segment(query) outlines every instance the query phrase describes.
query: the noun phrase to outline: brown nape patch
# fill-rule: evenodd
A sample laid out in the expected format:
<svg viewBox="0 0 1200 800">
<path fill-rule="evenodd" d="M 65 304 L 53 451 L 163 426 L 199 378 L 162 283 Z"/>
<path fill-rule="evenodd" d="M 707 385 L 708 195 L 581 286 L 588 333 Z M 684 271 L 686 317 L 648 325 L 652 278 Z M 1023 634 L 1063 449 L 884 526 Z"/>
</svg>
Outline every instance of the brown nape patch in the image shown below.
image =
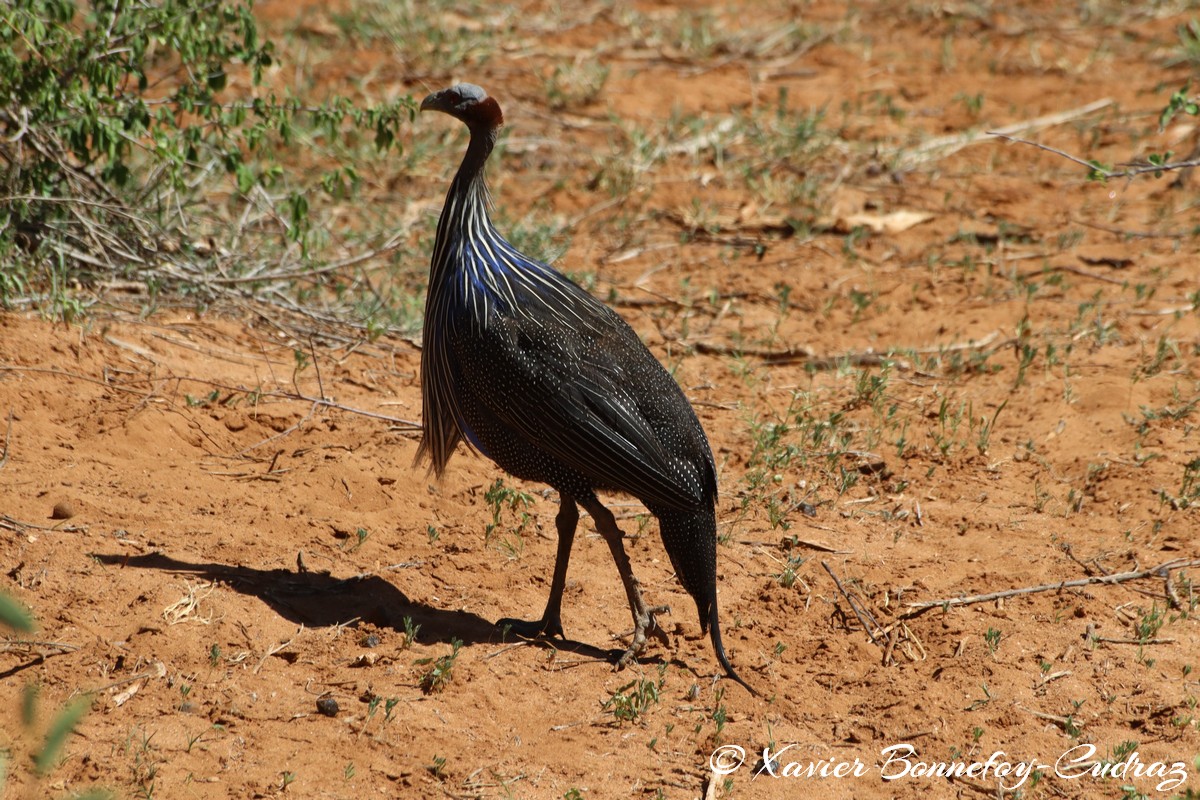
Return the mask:
<svg viewBox="0 0 1200 800">
<path fill-rule="evenodd" d="M 497 101 L 491 97 L 487 97 L 476 107 L 475 114 L 475 118 L 476 124 L 481 124 L 490 129 L 498 128 L 503 125 L 504 120 L 502 111 Z"/>
</svg>

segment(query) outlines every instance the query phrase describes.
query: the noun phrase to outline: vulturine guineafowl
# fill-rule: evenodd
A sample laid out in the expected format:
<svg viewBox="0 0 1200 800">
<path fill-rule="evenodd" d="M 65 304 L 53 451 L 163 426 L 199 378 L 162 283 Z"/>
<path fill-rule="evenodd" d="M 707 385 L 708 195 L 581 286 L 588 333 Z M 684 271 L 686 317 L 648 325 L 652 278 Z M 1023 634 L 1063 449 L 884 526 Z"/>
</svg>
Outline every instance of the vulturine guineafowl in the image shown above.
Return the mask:
<svg viewBox="0 0 1200 800">
<path fill-rule="evenodd" d="M 562 636 L 561 605 L 569 557 L 581 505 L 591 516 L 614 557 L 634 618 L 633 641 L 617 662 L 622 667 L 644 650 L 647 634 L 667 641 L 654 616 L 666 609 L 647 607 L 623 546 L 623 536 L 611 512 L 599 502 L 596 491 L 622 492 L 639 498 L 659 522 L 662 541 L 679 580 L 698 605 L 700 628 L 709 632 L 715 653 L 726 675 L 754 692 L 732 669 L 721 640 L 716 597 L 716 471 L 705 432 L 679 386 L 622 318 L 554 269 L 517 251 L 492 227 L 484 169 L 503 121 L 501 107 L 478 86 L 462 83 L 427 96 L 420 109 L 445 112 L 466 124 L 471 135 L 465 156 L 451 185 L 437 227 L 426 302 L 421 369 L 424 429 L 416 461 L 429 460 L 434 474 L 441 476 L 458 443 L 464 440 L 515 477 L 551 485 L 560 495 L 557 555 L 548 602 L 540 621 L 500 620 L 521 637 Z"/>
</svg>

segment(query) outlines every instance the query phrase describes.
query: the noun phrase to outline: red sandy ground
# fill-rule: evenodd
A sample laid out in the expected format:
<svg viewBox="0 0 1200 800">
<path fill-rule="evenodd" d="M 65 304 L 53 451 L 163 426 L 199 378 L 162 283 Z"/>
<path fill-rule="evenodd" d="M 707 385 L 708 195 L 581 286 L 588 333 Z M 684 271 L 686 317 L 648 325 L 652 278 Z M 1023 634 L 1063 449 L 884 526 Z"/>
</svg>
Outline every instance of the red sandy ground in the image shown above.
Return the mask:
<svg viewBox="0 0 1200 800">
<path fill-rule="evenodd" d="M 509 150 L 491 164 L 496 199 L 511 218 L 580 216 L 563 268 L 589 273 L 686 387 L 711 438 L 721 477 L 720 599 L 729 654 L 763 699 L 723 680 L 650 524 L 640 536 L 637 503 L 612 497 L 650 602 L 670 604 L 670 647 L 652 646 L 637 667 L 615 673 L 606 657 L 630 622 L 613 564 L 586 517 L 574 550 L 563 620 L 574 643 L 558 649 L 501 642 L 495 619 L 540 614 L 553 561 L 555 500 L 538 487 L 520 538 L 508 513 L 489 541 L 487 492 L 498 470 L 464 451 L 440 485 L 412 466 L 417 433 L 372 414 L 419 422 L 418 348 L 402 338 L 315 347 L 316 363 L 297 372 L 294 351 L 310 349 L 256 315 L 103 312 L 70 327 L 15 313 L 0 314 L 0 418 L 12 413 L 0 481 L 0 586 L 36 612 L 41 644 L 0 650 L 0 715 L 15 721 L 22 686 L 40 683 L 42 718 L 79 691 L 96 694 L 57 771 L 36 785 L 27 764 L 37 736 L 5 722 L 0 745 L 15 749 L 9 796 L 58 796 L 99 784 L 128 797 L 560 797 L 576 788 L 582 797 L 997 797 L 996 777 L 882 779 L 883 748 L 909 742 L 923 761 L 1035 760 L 1052 767 L 1020 797 L 1168 797 L 1199 788 L 1200 633 L 1190 606 L 1192 569 L 1173 572 L 1170 598 L 1163 577 L 1022 595 L 904 618 L 910 603 L 1033 586 L 1199 558 L 1197 509 L 1172 502 L 1197 451 L 1196 184 L 1165 177 L 1089 184 L 1078 166 L 1035 148 L 987 140 L 898 169 L 888 152 L 864 159 L 861 143 L 879 140 L 912 151 L 929 138 L 1008 125 L 1111 98 L 1111 107 L 1027 136 L 1108 164 L 1189 146 L 1190 119 L 1158 133 L 1155 116 L 1192 68 L 1169 63 L 1187 14 L 1111 11 L 1113 20 L 1035 3 L 1007 13 L 987 4 L 940 8 L 874 3 L 851 15 L 831 4 L 713 9 L 718 28 L 765 32 L 793 17 L 832 33 L 797 52 L 675 57 L 651 35 L 676 13 L 663 4 L 637 3 L 649 30 L 631 34 L 620 9 L 524 9 L 517 27 L 563 14 L 578 22 L 557 38 L 536 37 L 448 74 L 407 76 L 395 49 L 348 53 L 325 78 L 351 73 L 415 94 L 468 78 L 498 95 L 513 129 Z M 777 225 L 797 210 L 752 202 L 709 153 L 671 155 L 639 179 L 634 233 L 615 232 L 604 192 L 580 192 L 609 150 L 615 119 L 660 131 L 672 113 L 719 115 L 773 103 L 785 86 L 792 109 L 826 108 L 825 124 L 851 149 L 830 147 L 821 175 L 830 218 L 919 210 L 928 222 L 846 243 L 845 226 L 785 237 Z M 777 421 L 797 394 L 811 419 L 843 412 L 851 453 L 829 468 L 823 442 L 782 470 L 769 488 L 786 502 L 813 504 L 815 518 L 794 508 L 783 531 L 748 487 L 754 421 Z M 807 371 L 801 362 L 729 354 L 804 349 L 818 356 L 961 345 L 987 341 L 985 369 L 903 358 L 888 372 L 887 407 L 908 421 L 906 447 L 856 400 L 857 369 Z M 1182 763 L 1186 785 L 1145 777 L 1071 779 L 1051 774 L 1059 755 L 1091 743 L 1102 760 L 1133 740 L 1142 762 Z M 397 214 L 410 202 L 413 249 L 425 252 L 452 164 L 440 159 L 392 183 Z M 612 67 L 603 91 L 560 122 L 546 107 L 542 78 L 577 55 Z M 863 762 L 867 774 L 836 779 L 750 777 L 758 753 L 773 742 L 785 763 Z M 658 698 L 637 720 L 622 722 L 602 705 L 631 680 L 661 680 Z M 872 643 L 822 562 L 894 638 L 892 648 Z M 259 9 L 272 25 L 322 24 L 322 11 L 276 2 Z M 726 782 L 709 768 L 716 744 L 745 747 L 748 762 Z M 463 643 L 445 688 L 426 694 L 420 680 L 457 639 Z M 970 412 L 946 454 L 937 446 L 945 400 Z M 681 238 L 698 200 L 717 214 L 704 234 Z M 985 447 L 966 431 L 1005 404 Z M 1040 348 L 1021 386 L 1015 380 L 1021 341 Z M 836 465 L 859 477 L 844 494 L 835 486 Z M 335 718 L 316 713 L 321 695 L 340 704 Z M 1163 625 L 1149 636 L 1135 626 L 1161 612 Z M 765 245 L 761 259 L 734 241 L 739 235 Z M 790 312 L 781 314 L 778 285 L 790 286 Z M 798 554 L 793 586 L 778 577 Z M 405 649 L 404 619 L 421 627 Z M 962 98 L 985 94 L 977 116 Z M 279 395 L 327 396 L 334 406 Z M 756 157 L 730 148 L 729 164 Z"/>
</svg>

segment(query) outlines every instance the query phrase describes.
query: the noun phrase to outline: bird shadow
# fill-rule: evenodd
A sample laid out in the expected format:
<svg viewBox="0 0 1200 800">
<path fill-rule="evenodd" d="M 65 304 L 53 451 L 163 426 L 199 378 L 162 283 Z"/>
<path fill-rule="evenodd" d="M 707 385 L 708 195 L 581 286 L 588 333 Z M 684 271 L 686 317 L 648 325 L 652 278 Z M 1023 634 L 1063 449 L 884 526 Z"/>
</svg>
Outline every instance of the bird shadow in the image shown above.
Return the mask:
<svg viewBox="0 0 1200 800">
<path fill-rule="evenodd" d="M 379 575 L 369 573 L 348 578 L 336 578 L 327 572 L 256 568 L 215 563 L 191 563 L 159 553 L 136 555 L 92 553 L 92 557 L 103 564 L 125 568 L 149 569 L 172 574 L 192 575 L 221 583 L 242 594 L 260 599 L 286 620 L 312 628 L 331 627 L 357 620 L 382 628 L 403 632 L 413 625 L 420 626 L 419 642 L 423 643 L 460 641 L 464 644 L 530 644 L 569 652 L 603 661 L 614 661 L 621 651 L 601 649 L 585 643 L 559 639 L 552 641 L 504 638 L 504 632 L 486 619 L 467 611 L 442 609 L 412 600 L 393 584 Z"/>
</svg>

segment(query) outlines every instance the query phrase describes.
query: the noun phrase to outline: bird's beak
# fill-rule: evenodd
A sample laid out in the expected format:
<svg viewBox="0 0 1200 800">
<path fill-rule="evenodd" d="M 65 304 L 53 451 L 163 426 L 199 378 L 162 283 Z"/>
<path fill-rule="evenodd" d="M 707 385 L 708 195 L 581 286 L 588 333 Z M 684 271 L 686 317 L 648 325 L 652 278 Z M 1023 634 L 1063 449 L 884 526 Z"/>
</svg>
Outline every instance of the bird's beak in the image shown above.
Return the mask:
<svg viewBox="0 0 1200 800">
<path fill-rule="evenodd" d="M 444 92 L 438 91 L 426 96 L 422 101 L 419 108 L 420 111 L 433 110 L 444 111 L 444 105 L 443 98 Z"/>
</svg>

